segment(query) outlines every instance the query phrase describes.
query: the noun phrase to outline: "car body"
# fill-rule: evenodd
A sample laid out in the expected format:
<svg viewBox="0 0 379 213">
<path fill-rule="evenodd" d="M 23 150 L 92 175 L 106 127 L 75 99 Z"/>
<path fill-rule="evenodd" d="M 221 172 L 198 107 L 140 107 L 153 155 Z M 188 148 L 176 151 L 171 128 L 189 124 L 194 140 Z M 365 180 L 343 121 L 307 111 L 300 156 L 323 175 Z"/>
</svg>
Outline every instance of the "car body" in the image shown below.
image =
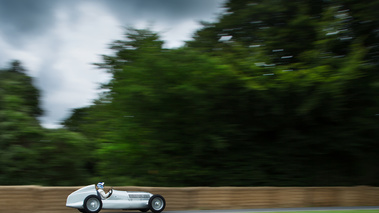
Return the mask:
<svg viewBox="0 0 379 213">
<path fill-rule="evenodd" d="M 111 209 L 134 210 L 139 210 L 143 212 L 150 210 L 155 213 L 159 213 L 164 210 L 166 203 L 164 198 L 160 195 L 154 195 L 150 193 L 146 192 L 124 191 L 115 190 L 111 189 L 108 198 L 103 198 L 97 190 L 95 185 L 93 184 L 81 188 L 73 192 L 67 197 L 66 206 L 69 207 L 78 209 L 80 212 L 89 213 L 97 213 L 103 209 Z"/>
</svg>

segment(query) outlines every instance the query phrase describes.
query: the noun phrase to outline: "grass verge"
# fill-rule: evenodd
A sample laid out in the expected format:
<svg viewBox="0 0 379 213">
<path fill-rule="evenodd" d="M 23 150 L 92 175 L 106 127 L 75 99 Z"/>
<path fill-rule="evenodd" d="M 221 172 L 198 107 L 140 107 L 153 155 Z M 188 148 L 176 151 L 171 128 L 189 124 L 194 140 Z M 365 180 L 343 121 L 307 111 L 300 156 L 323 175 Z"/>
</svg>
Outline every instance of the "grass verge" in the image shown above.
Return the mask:
<svg viewBox="0 0 379 213">
<path fill-rule="evenodd" d="M 311 211 L 290 211 L 272 212 L 267 212 L 270 213 L 312 213 L 319 212 L 342 213 L 379 213 L 379 210 L 315 210 Z"/>
</svg>

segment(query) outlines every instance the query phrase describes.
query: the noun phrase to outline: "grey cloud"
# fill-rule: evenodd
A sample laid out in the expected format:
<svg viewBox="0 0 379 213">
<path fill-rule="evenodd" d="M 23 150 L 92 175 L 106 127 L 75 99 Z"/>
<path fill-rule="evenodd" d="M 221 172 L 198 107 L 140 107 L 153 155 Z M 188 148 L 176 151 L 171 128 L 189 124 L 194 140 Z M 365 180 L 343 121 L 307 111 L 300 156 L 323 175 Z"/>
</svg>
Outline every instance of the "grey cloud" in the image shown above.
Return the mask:
<svg viewBox="0 0 379 213">
<path fill-rule="evenodd" d="M 35 79 L 42 93 L 42 106 L 46 114 L 41 119 L 42 123 L 51 125 L 66 117 L 69 109 L 82 106 L 89 103 L 95 94 L 90 87 L 100 77 L 93 77 L 100 74 L 88 74 L 89 67 L 81 65 L 85 63 L 93 63 L 99 61 L 86 61 L 90 56 L 93 47 L 97 46 L 93 51 L 101 50 L 99 44 L 104 43 L 104 48 L 115 39 L 115 28 L 120 28 L 124 26 L 135 26 L 139 22 L 146 22 L 159 26 L 158 28 L 170 28 L 169 39 L 178 38 L 182 39 L 184 34 L 188 33 L 188 29 L 194 29 L 192 20 L 198 21 L 214 19 L 219 7 L 227 0 L 0 0 L 0 47 L 0 63 L 4 63 L 4 60 L 19 59 L 23 62 L 25 60 L 35 64 Z M 103 17 L 91 22 L 87 20 L 83 21 L 83 17 L 91 17 L 93 7 L 104 16 L 110 17 L 116 21 L 101 22 L 107 18 Z M 81 52 L 85 57 L 75 60 L 72 56 L 73 52 Z M 108 35 L 93 38 L 97 30 Z M 79 82 L 86 82 L 86 84 L 71 83 L 72 77 Z M 64 18 L 58 16 L 56 12 L 61 12 Z M 119 24 L 122 26 L 108 26 L 114 24 Z M 77 44 L 81 42 L 86 44 L 82 46 Z M 94 54 L 103 54 L 103 52 L 94 52 Z M 73 72 L 81 73 L 74 76 Z M 183 26 L 185 22 L 190 26 Z"/>
<path fill-rule="evenodd" d="M 220 7 L 225 0 L 141 0 L 130 0 L 126 1 L 122 0 L 102 0 L 101 2 L 105 5 L 109 7 L 119 18 L 126 21 L 132 17 L 136 19 L 148 19 L 159 20 L 163 19 L 166 21 L 177 21 L 183 19 L 196 17 L 199 19 L 208 18 L 213 15 L 213 11 Z"/>
<path fill-rule="evenodd" d="M 53 17 L 53 9 L 57 3 L 55 1 L 47 0 L 39 0 L 35 1 L 21 0 L 12 1 L 6 0 L 0 0 L 0 20 L 1 30 L 3 35 L 7 41 L 12 43 L 13 45 L 18 46 L 22 45 L 28 37 L 37 35 L 42 32 L 49 28 L 54 22 Z"/>
<path fill-rule="evenodd" d="M 48 30 L 53 27 L 56 21 L 55 13 L 57 8 L 65 7 L 71 11 L 70 18 L 74 22 L 80 15 L 76 9 L 77 5 L 84 2 L 91 3 L 98 3 L 104 5 L 104 9 L 108 9 L 112 14 L 119 19 L 122 24 L 131 25 L 136 21 L 141 19 L 153 22 L 163 21 L 176 23 L 181 20 L 189 18 L 194 18 L 198 20 L 208 19 L 215 16 L 214 12 L 220 7 L 225 0 L 95 0 L 12 0 L 0 0 L 0 24 L 3 37 L 15 47 L 22 46 L 24 42 L 28 42 L 28 40 L 45 33 Z"/>
</svg>

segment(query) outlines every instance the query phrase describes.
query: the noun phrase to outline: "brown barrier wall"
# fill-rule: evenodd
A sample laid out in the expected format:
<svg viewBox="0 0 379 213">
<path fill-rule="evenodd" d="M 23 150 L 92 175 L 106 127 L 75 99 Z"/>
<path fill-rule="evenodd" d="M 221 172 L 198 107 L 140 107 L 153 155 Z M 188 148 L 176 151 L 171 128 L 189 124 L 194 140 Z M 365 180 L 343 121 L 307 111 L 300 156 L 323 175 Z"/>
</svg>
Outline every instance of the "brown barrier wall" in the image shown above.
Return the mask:
<svg viewBox="0 0 379 213">
<path fill-rule="evenodd" d="M 133 191 L 146 191 L 155 194 L 160 194 L 164 196 L 167 203 L 166 210 L 213 209 L 241 209 L 264 208 L 295 207 L 315 207 L 338 206 L 379 206 L 379 187 L 358 186 L 356 187 L 189 187 L 183 188 L 167 187 L 113 187 L 118 190 Z M 65 207 L 66 198 L 72 192 L 81 187 L 52 187 L 30 186 L 0 186 L 0 212 L 13 213 L 63 213 L 78 212 L 77 210 Z M 113 212 L 105 210 L 101 212 Z"/>
</svg>

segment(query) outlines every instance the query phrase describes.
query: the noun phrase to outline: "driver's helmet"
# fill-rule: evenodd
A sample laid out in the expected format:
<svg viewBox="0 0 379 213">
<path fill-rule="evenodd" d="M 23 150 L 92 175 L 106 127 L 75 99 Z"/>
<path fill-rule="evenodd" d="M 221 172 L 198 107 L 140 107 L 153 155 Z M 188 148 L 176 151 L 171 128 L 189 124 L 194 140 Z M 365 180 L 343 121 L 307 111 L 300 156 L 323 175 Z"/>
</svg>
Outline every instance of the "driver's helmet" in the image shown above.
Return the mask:
<svg viewBox="0 0 379 213">
<path fill-rule="evenodd" d="M 102 189 L 104 188 L 104 184 L 106 184 L 104 182 L 100 182 L 97 184 L 97 188 Z"/>
</svg>

